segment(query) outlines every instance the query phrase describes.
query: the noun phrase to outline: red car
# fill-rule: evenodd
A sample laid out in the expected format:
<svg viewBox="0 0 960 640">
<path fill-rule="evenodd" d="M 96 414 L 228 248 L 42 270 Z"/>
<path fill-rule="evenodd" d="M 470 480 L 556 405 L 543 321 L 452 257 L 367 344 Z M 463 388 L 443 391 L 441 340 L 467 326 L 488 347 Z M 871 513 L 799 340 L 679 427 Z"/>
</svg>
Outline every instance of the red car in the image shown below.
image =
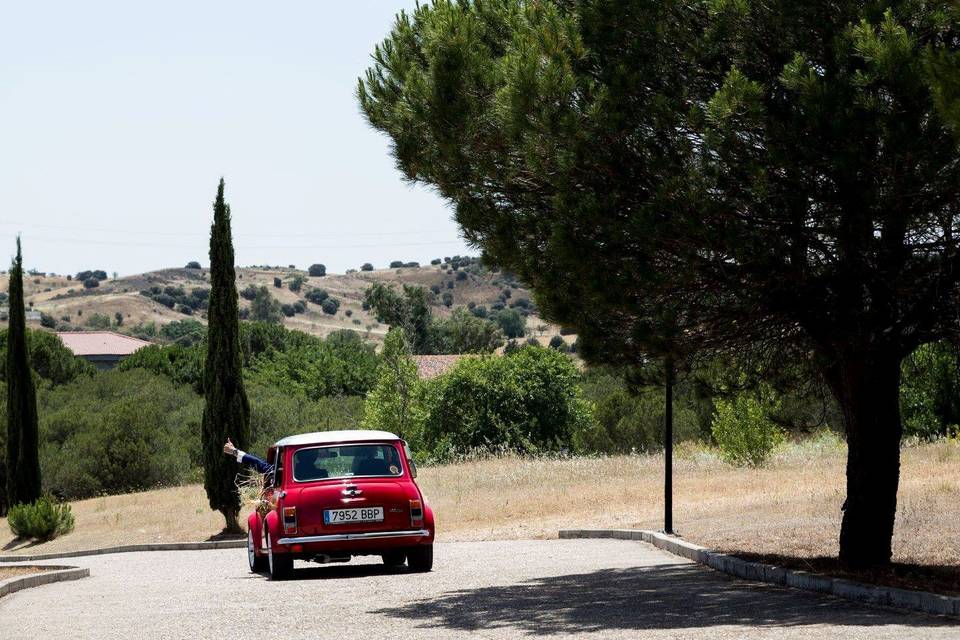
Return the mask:
<svg viewBox="0 0 960 640">
<path fill-rule="evenodd" d="M 290 576 L 295 558 L 319 562 L 345 562 L 357 555 L 380 555 L 387 566 L 400 566 L 407 562 L 411 571 L 431 571 L 433 562 L 434 517 L 415 481 L 416 469 L 408 445 L 396 435 L 384 431 L 352 430 L 302 434 L 281 439 L 269 449 L 267 460 L 274 466 L 263 495 L 264 506 L 251 514 L 248 520 L 248 558 L 251 571 L 268 569 L 272 580 Z"/>
</svg>

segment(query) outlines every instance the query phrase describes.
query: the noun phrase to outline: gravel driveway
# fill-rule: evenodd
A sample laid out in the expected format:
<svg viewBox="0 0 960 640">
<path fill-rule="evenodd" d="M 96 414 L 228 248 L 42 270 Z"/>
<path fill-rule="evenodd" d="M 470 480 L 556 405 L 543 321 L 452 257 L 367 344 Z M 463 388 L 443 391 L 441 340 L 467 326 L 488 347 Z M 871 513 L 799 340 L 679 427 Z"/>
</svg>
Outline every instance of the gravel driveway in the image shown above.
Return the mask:
<svg viewBox="0 0 960 640">
<path fill-rule="evenodd" d="M 141 640 L 192 638 L 323 638 L 375 640 L 381 638 L 503 638 L 586 635 L 591 638 L 777 638 L 855 639 L 960 638 L 960 625 L 944 619 L 863 606 L 824 596 L 733 580 L 639 542 L 608 540 L 552 540 L 438 544 L 435 571 L 425 575 L 386 570 L 371 558 L 346 565 L 318 566 L 299 562 L 292 581 L 274 583 L 247 571 L 245 550 L 133 553 L 71 559 L 70 563 L 91 568 L 91 578 L 35 588 L 0 599 L 0 639 L 109 638 Z"/>
</svg>

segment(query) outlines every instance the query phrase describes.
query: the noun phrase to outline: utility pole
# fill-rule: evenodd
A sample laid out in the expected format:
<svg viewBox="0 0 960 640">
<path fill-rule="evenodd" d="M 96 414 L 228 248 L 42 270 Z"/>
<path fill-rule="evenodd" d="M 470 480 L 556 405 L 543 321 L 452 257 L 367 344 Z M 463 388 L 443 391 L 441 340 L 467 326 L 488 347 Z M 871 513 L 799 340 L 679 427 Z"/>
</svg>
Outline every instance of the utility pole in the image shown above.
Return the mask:
<svg viewBox="0 0 960 640">
<path fill-rule="evenodd" d="M 671 357 L 667 357 L 664 362 L 665 366 L 665 418 L 664 453 L 664 533 L 673 535 L 673 425 L 673 396 L 674 374 L 673 362 Z"/>
</svg>

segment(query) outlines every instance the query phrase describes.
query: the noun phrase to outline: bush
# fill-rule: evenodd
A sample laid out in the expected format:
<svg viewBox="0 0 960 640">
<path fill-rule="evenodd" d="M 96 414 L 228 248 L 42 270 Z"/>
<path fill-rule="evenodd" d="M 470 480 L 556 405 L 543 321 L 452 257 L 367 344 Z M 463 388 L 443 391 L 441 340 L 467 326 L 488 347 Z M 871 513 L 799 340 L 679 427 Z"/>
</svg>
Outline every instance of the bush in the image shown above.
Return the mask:
<svg viewBox="0 0 960 640">
<path fill-rule="evenodd" d="M 350 309 L 347 309 L 345 312 L 346 317 L 352 317 L 353 313 L 354 312 Z"/>
<path fill-rule="evenodd" d="M 197 261 L 189 261 L 185 266 L 186 269 L 202 269 L 201 264 Z"/>
<path fill-rule="evenodd" d="M 102 270 L 88 270 L 86 271 L 82 271 L 75 275 L 75 279 L 79 281 L 85 281 L 89 279 L 95 279 L 99 281 L 106 280 L 107 276 L 106 272 Z"/>
<path fill-rule="evenodd" d="M 111 326 L 111 322 L 110 317 L 104 314 L 95 313 L 87 318 L 85 324 L 92 329 L 99 330 L 109 329 Z"/>
<path fill-rule="evenodd" d="M 403 261 L 393 261 L 389 263 L 389 267 L 392 269 L 398 268 L 402 268 L 404 265 Z"/>
<path fill-rule="evenodd" d="M 99 287 L 99 280 L 95 278 L 88 278 L 83 280 L 83 284 L 84 288 L 89 289 L 95 288 Z"/>
<path fill-rule="evenodd" d="M 373 271 L 374 269 L 373 265 L 370 263 L 364 263 L 361 267 L 361 271 Z"/>
<path fill-rule="evenodd" d="M 328 315 L 334 315 L 337 313 L 340 304 L 339 301 L 333 298 L 327 298 L 322 302 L 321 307 L 323 312 Z"/>
<path fill-rule="evenodd" d="M 468 276 L 467 272 L 462 271 L 458 271 L 456 276 L 456 280 L 459 281 L 463 281 L 467 280 Z"/>
<path fill-rule="evenodd" d="M 573 433 L 585 429 L 592 419 L 589 404 L 582 399 L 578 385 L 579 373 L 568 357 L 548 349 L 525 347 L 503 357 L 473 357 L 460 360 L 450 372 L 428 381 L 424 408 L 426 412 L 422 438 L 414 440 L 413 446 L 443 461 L 472 450 L 506 449 L 524 453 L 562 450 L 568 446 Z"/>
<path fill-rule="evenodd" d="M 285 317 L 293 317 L 296 312 L 293 305 L 285 303 L 281 305 L 281 311 Z"/>
<path fill-rule="evenodd" d="M 523 337 L 526 332 L 526 319 L 513 309 L 504 309 L 497 312 L 493 319 L 500 327 L 504 334 L 508 338 L 516 338 Z"/>
<path fill-rule="evenodd" d="M 298 274 L 293 279 L 289 284 L 289 290 L 296 293 L 300 291 L 304 282 L 307 280 L 302 276 Z"/>
<path fill-rule="evenodd" d="M 431 260 L 430 264 L 433 266 L 440 265 L 442 262 L 440 258 L 436 258 L 436 259 Z"/>
<path fill-rule="evenodd" d="M 255 287 L 256 292 L 250 306 L 250 319 L 257 322 L 261 322 L 279 324 L 282 320 L 282 313 L 280 303 L 272 297 L 269 291 L 264 285 L 260 287 Z"/>
<path fill-rule="evenodd" d="M 50 496 L 43 496 L 31 504 L 21 504 L 11 507 L 8 514 L 8 524 L 15 537 L 23 539 L 31 539 L 39 541 L 48 541 L 71 532 L 74 528 L 75 521 L 69 504 L 55 502 Z"/>
<path fill-rule="evenodd" d="M 449 292 L 443 292 L 442 299 L 444 306 L 448 307 L 448 308 L 452 306 L 454 299 L 453 294 Z"/>
<path fill-rule="evenodd" d="M 435 284 L 430 287 L 431 292 L 436 295 L 439 295 L 441 292 L 441 288 L 440 286 Z"/>
<path fill-rule="evenodd" d="M 273 283 L 275 288 L 282 288 L 283 285 L 282 280 L 280 277 L 274 277 L 273 279 Z"/>
<path fill-rule="evenodd" d="M 554 335 L 549 342 L 549 347 L 553 349 L 564 350 L 566 349 L 566 345 L 562 337 L 558 335 Z"/>
<path fill-rule="evenodd" d="M 40 323 L 42 327 L 53 329 L 56 327 L 56 319 L 52 316 L 48 314 L 41 312 L 41 318 Z"/>
<path fill-rule="evenodd" d="M 162 339 L 169 341 L 182 346 L 190 346 L 201 343 L 206 337 L 207 327 L 197 320 L 191 319 L 184 319 L 171 322 L 160 328 L 159 334 Z M 147 334 L 149 337 L 150 333 L 148 330 Z"/>
<path fill-rule="evenodd" d="M 322 277 L 326 275 L 326 269 L 325 265 L 321 264 L 312 264 L 308 269 L 308 273 L 310 277 Z"/>
<path fill-rule="evenodd" d="M 715 411 L 712 424 L 712 433 L 724 460 L 735 466 L 761 467 L 765 465 L 773 449 L 783 441 L 784 437 L 782 430 L 768 417 L 776 408 L 760 401 L 751 394 L 743 393 L 730 400 L 718 399 L 715 403 Z"/>
<path fill-rule="evenodd" d="M 300 300 L 293 303 L 293 308 L 295 313 L 304 313 L 306 310 L 306 306 L 304 302 Z"/>
<path fill-rule="evenodd" d="M 323 289 L 313 289 L 308 292 L 305 296 L 308 301 L 318 305 L 322 305 L 322 304 L 329 296 L 328 292 Z"/>
</svg>

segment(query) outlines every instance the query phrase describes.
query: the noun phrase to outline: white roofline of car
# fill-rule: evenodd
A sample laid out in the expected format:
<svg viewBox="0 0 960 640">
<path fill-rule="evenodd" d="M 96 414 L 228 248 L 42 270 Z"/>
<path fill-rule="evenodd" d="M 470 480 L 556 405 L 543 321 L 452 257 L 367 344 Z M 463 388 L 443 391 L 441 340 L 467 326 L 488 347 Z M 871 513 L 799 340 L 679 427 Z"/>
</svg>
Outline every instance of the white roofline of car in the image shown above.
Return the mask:
<svg viewBox="0 0 960 640">
<path fill-rule="evenodd" d="M 283 447 L 316 444 L 343 443 L 347 442 L 390 441 L 400 440 L 399 436 L 390 432 L 374 430 L 337 430 L 333 431 L 315 432 L 289 436 L 276 442 L 272 447 Z"/>
</svg>

